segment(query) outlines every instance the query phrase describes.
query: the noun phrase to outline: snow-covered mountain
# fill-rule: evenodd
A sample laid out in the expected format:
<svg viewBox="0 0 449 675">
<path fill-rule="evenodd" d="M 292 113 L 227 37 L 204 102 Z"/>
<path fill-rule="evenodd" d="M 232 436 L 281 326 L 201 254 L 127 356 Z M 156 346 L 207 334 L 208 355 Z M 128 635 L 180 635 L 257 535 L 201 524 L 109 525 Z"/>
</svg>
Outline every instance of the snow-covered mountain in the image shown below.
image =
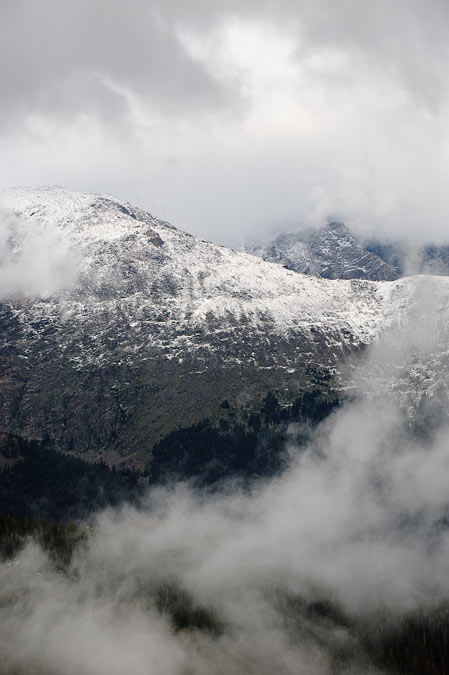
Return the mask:
<svg viewBox="0 0 449 675">
<path fill-rule="evenodd" d="M 449 275 L 449 247 L 432 245 L 420 246 L 398 242 L 363 241 L 354 234 L 341 222 L 332 222 L 314 230 L 302 230 L 291 233 L 282 233 L 270 240 L 251 242 L 246 245 L 245 250 L 267 261 L 275 262 L 297 272 L 333 279 L 395 280 L 405 275 L 418 274 Z"/>
<path fill-rule="evenodd" d="M 147 451 L 153 443 L 178 426 L 194 423 L 205 417 L 217 418 L 222 401 L 227 398 L 235 409 L 251 405 L 270 389 L 294 393 L 309 386 L 311 369 L 333 368 L 374 340 L 385 327 L 398 323 L 408 310 L 414 290 L 414 280 L 409 278 L 389 283 L 358 280 L 331 280 L 303 275 L 245 253 L 238 252 L 200 240 L 124 202 L 105 195 L 81 194 L 58 188 L 8 190 L 0 194 L 0 350 L 0 429 L 32 438 L 50 437 L 67 449 L 85 449 L 87 459 L 91 450 L 131 456 Z M 449 279 L 440 279 L 438 289 L 449 300 Z"/>
<path fill-rule="evenodd" d="M 397 279 L 400 275 L 395 267 L 384 260 L 374 252 L 367 250 L 359 240 L 351 234 L 347 227 L 341 222 L 332 222 L 316 230 L 280 234 L 269 242 L 248 244 L 246 251 L 267 261 L 275 262 L 297 272 L 332 279 L 347 279 L 392 280 Z"/>
</svg>

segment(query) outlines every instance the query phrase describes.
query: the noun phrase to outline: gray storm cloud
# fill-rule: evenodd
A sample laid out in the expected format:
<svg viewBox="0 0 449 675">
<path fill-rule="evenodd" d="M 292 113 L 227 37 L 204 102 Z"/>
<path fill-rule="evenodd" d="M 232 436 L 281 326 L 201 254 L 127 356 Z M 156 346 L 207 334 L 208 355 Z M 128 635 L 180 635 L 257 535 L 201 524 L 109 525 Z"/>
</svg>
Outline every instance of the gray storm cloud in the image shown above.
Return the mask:
<svg viewBox="0 0 449 675">
<path fill-rule="evenodd" d="M 446 240 L 449 209 L 445 185 L 448 168 L 447 3 L 433 0 L 429 3 L 383 0 L 377 3 L 280 1 L 172 2 L 43 1 L 5 1 L 0 8 L 0 83 L 3 91 L 0 118 L 0 184 L 62 184 L 83 190 L 114 193 L 200 235 L 234 245 L 242 236 L 278 223 L 321 224 L 331 213 L 359 230 L 422 239 Z"/>
<path fill-rule="evenodd" d="M 318 675 L 335 672 L 334 655 L 348 649 L 351 657 L 338 673 L 374 673 L 351 627 L 309 617 L 300 609 L 312 601 L 327 599 L 368 630 L 379 620 L 383 630 L 410 611 L 428 612 L 444 603 L 449 597 L 449 547 L 447 481 L 449 466 L 449 428 L 446 417 L 433 426 L 431 434 L 416 433 L 403 400 L 385 378 L 386 371 L 408 369 L 411 382 L 414 376 L 412 364 L 431 362 L 441 341 L 435 339 L 435 329 L 447 345 L 447 327 L 437 321 L 415 331 L 416 323 L 412 310 L 407 335 L 397 326 L 371 351 L 359 372 L 372 383 L 371 390 L 342 408 L 318 428 L 307 448 L 291 447 L 292 467 L 283 475 L 246 493 L 230 485 L 222 494 L 200 495 L 185 486 L 150 491 L 145 509 L 102 513 L 67 574 L 56 573 L 40 550 L 31 543 L 15 561 L 0 564 L 0 642 L 3 665 L 24 672 L 89 673 L 216 673 L 275 673 Z M 160 588 L 163 596 L 174 586 L 182 589 L 198 607 L 209 608 L 222 627 L 215 634 L 202 631 L 174 631 L 169 613 L 164 613 L 155 598 Z M 432 291 L 426 279 L 418 280 L 414 311 L 432 314 L 437 304 L 428 303 Z M 440 371 L 440 384 L 447 396 L 447 373 Z M 402 350 L 391 348 L 403 336 Z M 392 355 L 384 369 L 386 352 Z M 417 403 L 409 389 L 410 404 Z"/>
</svg>

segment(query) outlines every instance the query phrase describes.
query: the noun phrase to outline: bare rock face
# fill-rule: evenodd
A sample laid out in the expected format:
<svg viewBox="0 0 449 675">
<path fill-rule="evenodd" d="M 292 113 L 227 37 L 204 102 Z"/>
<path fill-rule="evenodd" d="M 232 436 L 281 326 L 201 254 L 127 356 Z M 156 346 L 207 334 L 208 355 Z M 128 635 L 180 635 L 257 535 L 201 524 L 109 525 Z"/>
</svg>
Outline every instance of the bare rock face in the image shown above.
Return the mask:
<svg viewBox="0 0 449 675">
<path fill-rule="evenodd" d="M 269 390 L 298 392 L 310 384 L 309 368 L 333 368 L 371 342 L 384 327 L 397 320 L 407 305 L 412 282 L 405 279 L 391 283 L 357 280 L 334 280 L 301 275 L 269 262 L 197 239 L 139 209 L 108 196 L 80 194 L 57 188 L 11 190 L 0 194 L 0 430 L 35 439 L 52 438 L 63 450 L 83 451 L 88 459 L 103 451 L 126 460 L 145 456 L 155 442 L 177 427 L 220 416 L 220 403 L 226 398 L 236 410 L 257 401 Z M 334 227 L 326 236 L 342 235 L 342 227 Z M 326 275 L 334 277 L 330 251 Z M 389 278 L 387 265 L 381 278 Z"/>
</svg>

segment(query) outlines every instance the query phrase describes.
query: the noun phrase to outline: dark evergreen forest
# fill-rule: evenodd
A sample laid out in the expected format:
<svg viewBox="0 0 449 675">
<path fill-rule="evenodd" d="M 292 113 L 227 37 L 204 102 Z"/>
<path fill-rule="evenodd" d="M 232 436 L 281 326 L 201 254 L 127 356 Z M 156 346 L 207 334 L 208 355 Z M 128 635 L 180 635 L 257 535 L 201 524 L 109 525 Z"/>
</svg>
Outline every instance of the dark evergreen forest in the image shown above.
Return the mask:
<svg viewBox="0 0 449 675">
<path fill-rule="evenodd" d="M 305 393 L 286 406 L 281 403 L 272 391 L 267 394 L 259 410 L 249 411 L 244 419 L 237 418 L 225 400 L 222 405 L 223 417 L 217 425 L 207 420 L 199 424 L 174 431 L 151 449 L 151 462 L 143 472 L 111 468 L 102 462 L 91 464 L 58 451 L 50 442 L 28 441 L 12 435 L 2 434 L 0 441 L 0 455 L 3 460 L 3 468 L 0 472 L 0 514 L 16 517 L 24 517 L 66 522 L 86 519 L 92 513 L 110 506 L 116 506 L 126 501 L 136 505 L 143 494 L 143 482 L 152 485 L 180 480 L 188 480 L 198 487 L 215 486 L 229 479 L 238 479 L 246 484 L 261 477 L 273 476 L 286 468 L 289 458 L 286 447 L 288 425 L 292 422 L 300 424 L 295 441 L 300 444 L 306 442 L 309 429 L 325 418 L 341 402 L 337 395 L 318 390 Z"/>
</svg>

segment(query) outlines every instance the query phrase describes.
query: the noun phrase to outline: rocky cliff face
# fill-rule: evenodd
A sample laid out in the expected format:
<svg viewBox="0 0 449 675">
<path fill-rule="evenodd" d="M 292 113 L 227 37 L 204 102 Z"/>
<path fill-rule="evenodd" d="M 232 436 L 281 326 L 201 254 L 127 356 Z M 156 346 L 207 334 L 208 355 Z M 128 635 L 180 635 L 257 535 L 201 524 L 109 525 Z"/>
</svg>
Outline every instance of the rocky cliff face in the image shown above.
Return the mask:
<svg viewBox="0 0 449 675">
<path fill-rule="evenodd" d="M 356 280 L 330 280 L 298 274 L 255 257 L 202 241 L 128 204 L 104 195 L 84 195 L 56 188 L 33 190 L 13 190 L 0 194 L 2 232 L 3 278 L 0 272 L 0 430 L 31 438 L 51 438 L 66 450 L 82 451 L 87 459 L 105 451 L 115 461 L 144 456 L 155 442 L 177 427 L 220 415 L 220 404 L 226 398 L 235 409 L 257 402 L 269 389 L 296 392 L 310 385 L 310 369 L 333 368 L 369 343 L 407 310 L 413 281 L 405 279 L 391 283 Z"/>
</svg>

